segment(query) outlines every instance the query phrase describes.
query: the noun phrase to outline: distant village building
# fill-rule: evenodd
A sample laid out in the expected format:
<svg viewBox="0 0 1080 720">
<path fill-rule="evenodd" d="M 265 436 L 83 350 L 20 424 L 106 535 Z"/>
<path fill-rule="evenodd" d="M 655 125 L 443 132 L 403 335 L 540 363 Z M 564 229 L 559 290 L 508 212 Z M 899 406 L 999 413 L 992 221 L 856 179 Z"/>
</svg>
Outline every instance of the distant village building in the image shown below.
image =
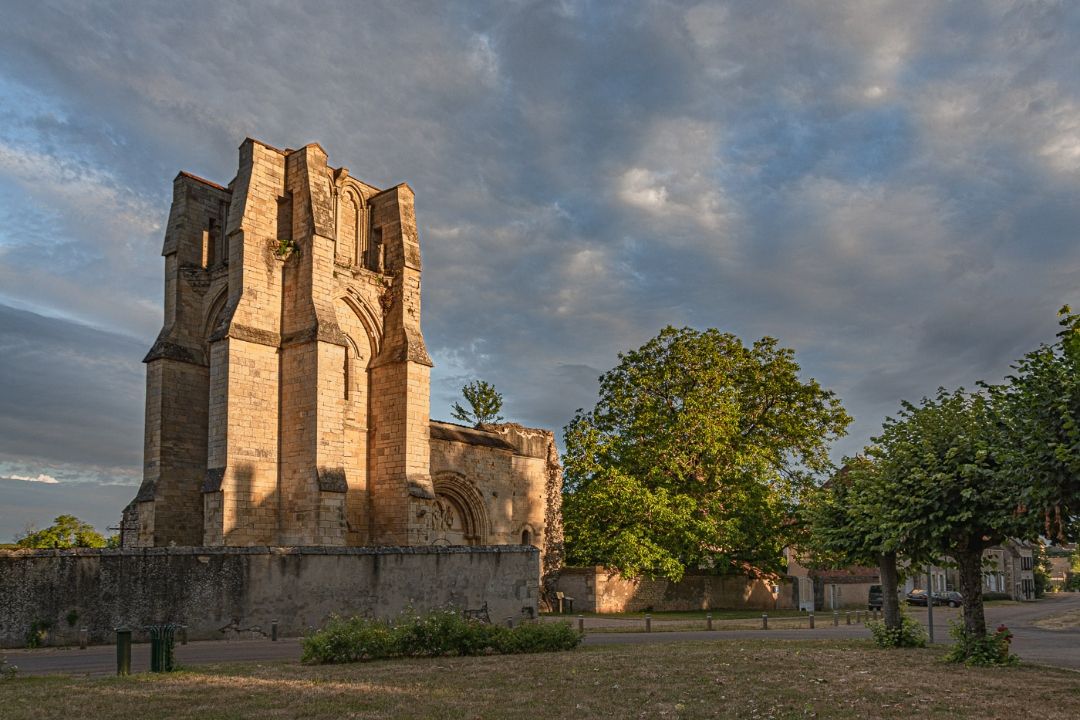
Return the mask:
<svg viewBox="0 0 1080 720">
<path fill-rule="evenodd" d="M 561 558 L 561 470 L 552 432 L 513 425 L 472 428 L 430 420 L 429 375 L 432 365 L 421 330 L 421 256 L 412 189 L 404 184 L 382 190 L 352 177 L 346 168 L 328 166 L 326 152 L 317 144 L 283 151 L 249 138 L 241 145 L 238 174 L 226 187 L 183 172 L 176 177 L 164 243 L 165 271 L 164 326 L 144 362 L 147 367 L 144 479 L 137 495 L 124 511 L 122 546 L 399 546 L 525 544 L 540 547 L 546 571 Z"/>
</svg>

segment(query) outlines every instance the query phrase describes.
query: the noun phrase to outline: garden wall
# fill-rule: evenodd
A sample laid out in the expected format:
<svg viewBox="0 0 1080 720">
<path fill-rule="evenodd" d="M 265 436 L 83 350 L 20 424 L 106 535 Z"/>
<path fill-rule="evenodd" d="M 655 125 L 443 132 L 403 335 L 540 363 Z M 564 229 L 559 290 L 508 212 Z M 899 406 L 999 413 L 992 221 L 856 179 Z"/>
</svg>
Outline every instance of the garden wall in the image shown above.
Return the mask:
<svg viewBox="0 0 1080 720">
<path fill-rule="evenodd" d="M 791 609 L 796 607 L 793 585 L 787 578 L 778 582 L 776 593 L 769 581 L 751 579 L 744 576 L 726 576 L 687 574 L 677 583 L 662 579 L 651 580 L 646 578 L 626 579 L 613 570 L 599 566 L 586 568 L 563 568 L 556 588 L 574 599 L 574 611 L 592 612 L 683 611 L 718 609 Z"/>
<path fill-rule="evenodd" d="M 0 647 L 22 647 L 32 625 L 47 626 L 46 645 L 75 644 L 80 627 L 88 627 L 92 643 L 112 642 L 114 628 L 124 625 L 135 628 L 161 622 L 186 623 L 190 639 L 213 639 L 253 627 L 268 634 L 272 620 L 277 619 L 281 636 L 300 635 L 332 614 L 391 617 L 410 607 L 419 610 L 448 606 L 464 609 L 487 607 L 493 622 L 537 613 L 539 552 L 532 546 L 440 547 L 325 548 L 321 547 L 195 547 L 0 551 Z"/>
</svg>

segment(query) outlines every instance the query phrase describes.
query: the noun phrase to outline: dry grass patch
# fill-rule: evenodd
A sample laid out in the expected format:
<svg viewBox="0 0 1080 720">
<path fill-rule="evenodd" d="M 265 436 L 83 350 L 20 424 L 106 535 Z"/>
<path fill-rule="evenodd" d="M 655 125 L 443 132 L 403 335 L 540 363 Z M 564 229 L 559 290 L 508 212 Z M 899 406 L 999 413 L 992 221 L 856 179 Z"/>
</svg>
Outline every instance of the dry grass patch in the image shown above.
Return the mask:
<svg viewBox="0 0 1080 720">
<path fill-rule="evenodd" d="M 1080 674 L 1039 668 L 973 669 L 941 664 L 941 650 L 878 651 L 865 641 L 719 641 L 593 646 L 566 653 L 386 661 L 352 665 L 312 667 L 285 663 L 218 666 L 161 676 L 141 675 L 126 679 L 22 678 L 0 683 L 0 707 L 5 720 L 48 720 L 52 718 L 197 718 L 201 720 L 259 718 L 518 718 L 528 716 L 558 717 L 769 718 L 1024 718 L 1036 706 L 1041 718 L 1080 718 Z M 1002 687 L 1023 688 L 1023 692 L 1001 692 Z"/>
<path fill-rule="evenodd" d="M 1067 612 L 1038 619 L 1032 622 L 1034 625 L 1041 628 L 1059 630 L 1080 628 L 1080 610 L 1072 610 Z"/>
</svg>

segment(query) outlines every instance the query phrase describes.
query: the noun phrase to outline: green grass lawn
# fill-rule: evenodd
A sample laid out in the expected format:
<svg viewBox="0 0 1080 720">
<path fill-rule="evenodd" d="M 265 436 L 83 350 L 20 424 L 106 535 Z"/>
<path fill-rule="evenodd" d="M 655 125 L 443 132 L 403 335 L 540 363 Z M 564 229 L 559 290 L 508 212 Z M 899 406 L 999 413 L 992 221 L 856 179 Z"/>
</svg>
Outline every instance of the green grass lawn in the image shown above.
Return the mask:
<svg viewBox="0 0 1080 720">
<path fill-rule="evenodd" d="M 1037 716 L 1042 719 L 1080 717 L 1080 673 L 1042 668 L 974 669 L 941 664 L 942 649 L 882 651 L 863 641 L 717 641 L 708 642 L 594 646 L 557 654 L 402 660 L 339 666 L 304 666 L 290 662 L 205 667 L 171 674 L 98 679 L 57 677 L 18 678 L 0 682 L 0 715 L 7 720 L 43 720 L 77 718 L 230 720 L 292 718 L 332 719 L 343 718 L 714 718 L 1012 718 Z"/>
</svg>

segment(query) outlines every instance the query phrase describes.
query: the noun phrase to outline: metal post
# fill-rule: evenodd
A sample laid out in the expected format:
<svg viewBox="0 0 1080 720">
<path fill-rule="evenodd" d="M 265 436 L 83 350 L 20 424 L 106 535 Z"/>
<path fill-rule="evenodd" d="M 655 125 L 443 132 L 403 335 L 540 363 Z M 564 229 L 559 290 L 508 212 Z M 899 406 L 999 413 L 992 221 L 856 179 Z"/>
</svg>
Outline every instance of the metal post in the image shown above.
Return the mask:
<svg viewBox="0 0 1080 720">
<path fill-rule="evenodd" d="M 839 614 L 837 610 L 833 610 L 833 622 L 834 626 L 838 626 L 838 624 Z"/>
<path fill-rule="evenodd" d="M 851 624 L 851 612 L 849 611 L 845 611 L 845 616 L 846 624 L 849 625 Z"/>
<path fill-rule="evenodd" d="M 815 626 L 815 616 L 813 611 L 810 611 L 808 615 L 809 621 L 809 628 L 814 630 Z"/>
<path fill-rule="evenodd" d="M 768 627 L 768 617 L 767 613 L 763 613 L 762 616 L 762 629 L 767 631 Z"/>
<path fill-rule="evenodd" d="M 651 632 L 651 614 L 645 614 L 645 632 Z"/>
<path fill-rule="evenodd" d="M 271 641 L 278 641 L 278 620 L 274 618 L 271 622 Z"/>
<path fill-rule="evenodd" d="M 125 627 L 120 627 L 115 630 L 116 634 L 117 650 L 117 675 L 122 676 L 129 675 L 131 668 L 131 638 L 132 634 L 131 630 Z"/>
<path fill-rule="evenodd" d="M 706 628 L 708 631 L 712 631 L 713 627 L 712 614 L 707 612 L 706 619 Z"/>
<path fill-rule="evenodd" d="M 856 624 L 861 624 L 861 610 L 856 610 L 855 616 L 855 620 Z"/>
<path fill-rule="evenodd" d="M 80 649 L 86 649 L 88 642 L 88 630 L 85 626 L 79 630 L 79 645 Z"/>
<path fill-rule="evenodd" d="M 933 607 L 932 574 L 932 565 L 927 565 L 927 580 L 928 580 L 926 593 L 928 614 L 928 627 L 929 641 L 932 645 L 934 641 Z"/>
<path fill-rule="evenodd" d="M 578 630 L 581 634 L 585 632 L 584 619 L 583 615 L 578 614 Z"/>
</svg>

